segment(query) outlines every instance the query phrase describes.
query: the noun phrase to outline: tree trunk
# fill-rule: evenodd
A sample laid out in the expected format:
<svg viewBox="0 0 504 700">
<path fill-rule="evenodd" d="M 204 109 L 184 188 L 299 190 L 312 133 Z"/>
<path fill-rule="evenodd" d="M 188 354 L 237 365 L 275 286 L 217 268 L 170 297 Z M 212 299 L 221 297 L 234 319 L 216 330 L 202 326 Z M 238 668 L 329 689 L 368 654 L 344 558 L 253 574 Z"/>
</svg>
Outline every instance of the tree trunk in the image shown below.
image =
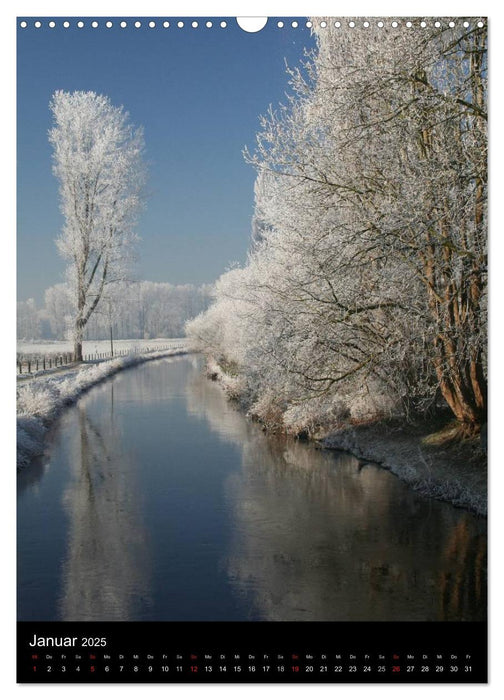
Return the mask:
<svg viewBox="0 0 504 700">
<path fill-rule="evenodd" d="M 83 335 L 83 327 L 80 319 L 77 319 L 75 326 L 74 343 L 74 361 L 81 362 L 83 359 L 82 351 Z"/>
<path fill-rule="evenodd" d="M 74 361 L 80 362 L 83 359 L 82 354 L 82 340 L 75 340 L 74 345 Z"/>
<path fill-rule="evenodd" d="M 460 437 L 472 437 L 479 434 L 481 427 L 486 421 L 486 400 L 487 388 L 480 356 L 462 364 L 453 361 L 454 357 L 454 349 L 448 340 L 438 337 L 435 343 L 435 367 L 439 382 L 440 389 L 443 396 L 460 425 Z"/>
</svg>

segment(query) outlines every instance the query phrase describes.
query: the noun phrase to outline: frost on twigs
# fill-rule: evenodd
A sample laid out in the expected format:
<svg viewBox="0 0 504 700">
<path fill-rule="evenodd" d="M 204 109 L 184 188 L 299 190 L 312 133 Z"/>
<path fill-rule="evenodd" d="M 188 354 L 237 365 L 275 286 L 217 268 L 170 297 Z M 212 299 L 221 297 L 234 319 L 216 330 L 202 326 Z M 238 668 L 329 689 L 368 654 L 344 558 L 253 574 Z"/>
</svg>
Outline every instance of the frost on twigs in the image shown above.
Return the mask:
<svg viewBox="0 0 504 700">
<path fill-rule="evenodd" d="M 63 229 L 57 241 L 58 250 L 67 262 L 67 285 L 71 303 L 71 327 L 73 336 L 75 358 L 81 361 L 83 332 L 91 316 L 107 298 L 109 305 L 118 297 L 117 284 L 125 280 L 132 260 L 133 248 L 137 238 L 135 227 L 144 196 L 145 169 L 143 163 L 144 142 L 142 129 L 134 129 L 129 122 L 129 115 L 123 108 L 113 106 L 108 97 L 91 92 L 78 91 L 71 93 L 60 90 L 54 93 L 50 106 L 55 121 L 48 137 L 53 148 L 53 171 L 60 184 L 61 211 L 64 218 Z"/>
<path fill-rule="evenodd" d="M 289 69 L 291 92 L 285 103 L 263 115 L 255 146 L 245 151 L 245 158 L 257 171 L 251 245 L 246 264 L 223 274 L 215 285 L 215 303 L 187 326 L 187 333 L 204 353 L 234 367 L 233 377 L 244 377 L 250 413 L 275 429 L 318 435 L 345 422 L 363 423 L 400 414 L 403 418 L 447 408 L 471 436 L 478 433 L 486 415 L 486 363 L 487 256 L 486 241 L 487 156 L 486 110 L 487 88 L 486 27 L 474 21 L 439 24 L 414 19 L 415 31 L 398 18 L 396 28 L 389 22 L 335 26 L 328 18 L 315 18 L 312 24 L 318 45 L 301 66 Z"/>
</svg>

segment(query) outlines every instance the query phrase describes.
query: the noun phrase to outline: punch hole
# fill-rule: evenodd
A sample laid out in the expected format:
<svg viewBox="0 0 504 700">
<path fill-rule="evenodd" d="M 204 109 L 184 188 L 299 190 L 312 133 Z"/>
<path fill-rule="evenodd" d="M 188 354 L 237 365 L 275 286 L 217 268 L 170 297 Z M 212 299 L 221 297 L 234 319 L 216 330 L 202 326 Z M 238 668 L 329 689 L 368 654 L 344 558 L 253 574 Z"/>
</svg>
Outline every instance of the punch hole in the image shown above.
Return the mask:
<svg viewBox="0 0 504 700">
<path fill-rule="evenodd" d="M 250 33 L 255 33 L 260 31 L 266 26 L 268 19 L 267 17 L 237 17 L 236 20 L 239 27 L 244 31 Z M 221 22 L 221 27 L 225 27 L 227 23 Z"/>
</svg>

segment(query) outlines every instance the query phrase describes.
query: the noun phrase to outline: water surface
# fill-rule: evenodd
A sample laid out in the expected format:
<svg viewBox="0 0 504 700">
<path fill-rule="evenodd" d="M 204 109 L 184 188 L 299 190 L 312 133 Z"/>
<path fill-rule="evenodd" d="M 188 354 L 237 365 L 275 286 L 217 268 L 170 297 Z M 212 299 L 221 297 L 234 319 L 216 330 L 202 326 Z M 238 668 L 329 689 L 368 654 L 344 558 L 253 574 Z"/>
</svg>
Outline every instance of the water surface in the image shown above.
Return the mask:
<svg viewBox="0 0 504 700">
<path fill-rule="evenodd" d="M 220 388 L 202 375 L 200 359 L 190 356 L 149 362 L 121 373 L 90 391 L 64 413 L 51 435 L 45 457 L 22 471 L 18 483 L 18 620 L 485 620 L 486 522 L 462 510 L 417 496 L 393 475 L 370 464 L 363 467 L 350 455 L 326 452 L 293 440 L 266 435 L 225 399 Z"/>
</svg>

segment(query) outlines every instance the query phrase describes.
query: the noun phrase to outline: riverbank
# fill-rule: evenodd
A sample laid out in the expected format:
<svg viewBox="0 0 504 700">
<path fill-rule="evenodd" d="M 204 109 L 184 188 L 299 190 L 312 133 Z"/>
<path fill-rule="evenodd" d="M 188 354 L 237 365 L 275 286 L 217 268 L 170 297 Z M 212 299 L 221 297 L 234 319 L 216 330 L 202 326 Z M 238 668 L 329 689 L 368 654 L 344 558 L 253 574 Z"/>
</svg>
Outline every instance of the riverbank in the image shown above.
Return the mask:
<svg viewBox="0 0 504 700">
<path fill-rule="evenodd" d="M 409 424 L 396 420 L 383 420 L 371 424 L 345 427 L 332 433 L 320 441 L 321 446 L 328 449 L 343 450 L 351 453 L 364 462 L 373 462 L 390 471 L 422 495 L 449 502 L 458 507 L 465 508 L 481 516 L 487 516 L 487 459 L 479 439 L 441 444 L 432 444 L 431 438 L 439 428 L 439 422 L 427 420 Z"/>
<path fill-rule="evenodd" d="M 479 438 L 462 442 L 437 442 L 431 438 L 450 422 L 451 417 L 447 414 L 441 418 L 420 420 L 411 424 L 399 419 L 382 420 L 371 423 L 347 426 L 328 432 L 322 437 L 314 438 L 322 448 L 349 452 L 363 462 L 372 462 L 393 473 L 411 488 L 424 496 L 447 502 L 482 516 L 487 516 L 487 457 Z M 230 400 L 237 400 L 246 411 L 247 406 L 243 399 L 243 379 L 228 376 L 217 363 L 210 359 L 207 363 L 207 376 L 220 384 Z M 281 426 L 277 425 L 276 430 L 282 430 Z"/>
<path fill-rule="evenodd" d="M 35 377 L 27 382 L 23 382 L 17 392 L 17 469 L 26 466 L 35 457 L 43 453 L 46 434 L 53 422 L 60 414 L 64 407 L 72 404 L 86 391 L 120 371 L 148 361 L 174 356 L 188 354 L 188 348 L 179 348 L 174 350 L 156 351 L 144 354 L 134 354 L 99 362 L 92 365 L 87 364 L 73 367 L 61 374 Z"/>
</svg>

